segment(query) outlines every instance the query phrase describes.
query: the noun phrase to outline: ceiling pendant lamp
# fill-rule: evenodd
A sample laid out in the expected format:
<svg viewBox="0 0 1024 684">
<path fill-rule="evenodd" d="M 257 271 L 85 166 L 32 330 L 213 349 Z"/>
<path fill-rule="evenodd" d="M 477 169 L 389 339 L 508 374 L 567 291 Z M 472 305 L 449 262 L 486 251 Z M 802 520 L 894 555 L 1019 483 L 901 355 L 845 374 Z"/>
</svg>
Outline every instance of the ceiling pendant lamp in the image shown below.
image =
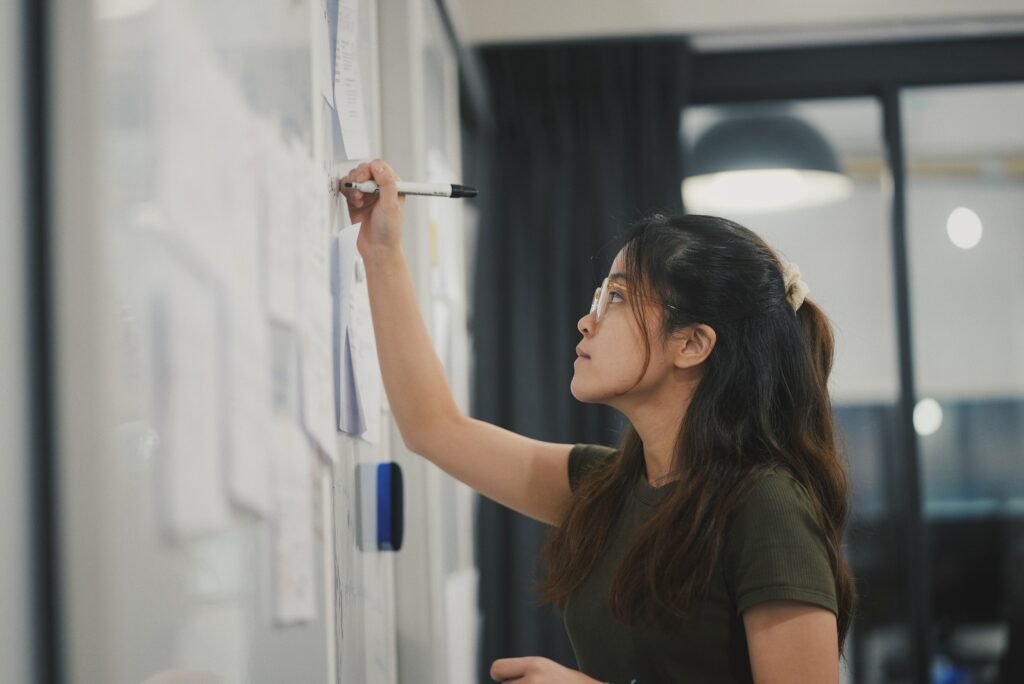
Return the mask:
<svg viewBox="0 0 1024 684">
<path fill-rule="evenodd" d="M 853 183 L 840 169 L 835 153 L 821 134 L 806 122 L 794 116 L 774 114 L 731 118 L 715 123 L 701 135 L 684 161 L 686 175 L 682 183 L 683 202 L 689 213 L 761 213 L 825 205 L 845 199 L 852 193 Z"/>
</svg>

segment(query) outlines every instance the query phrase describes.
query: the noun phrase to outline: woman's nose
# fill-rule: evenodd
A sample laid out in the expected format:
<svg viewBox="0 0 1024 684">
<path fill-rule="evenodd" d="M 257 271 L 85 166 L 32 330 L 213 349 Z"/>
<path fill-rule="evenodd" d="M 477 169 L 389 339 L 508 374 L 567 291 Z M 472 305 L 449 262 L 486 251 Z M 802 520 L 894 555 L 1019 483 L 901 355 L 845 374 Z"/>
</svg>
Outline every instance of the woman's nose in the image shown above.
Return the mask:
<svg viewBox="0 0 1024 684">
<path fill-rule="evenodd" d="M 578 320 L 577 327 L 580 333 L 586 335 L 590 335 L 593 329 L 593 324 L 594 318 L 592 313 L 587 313 Z"/>
</svg>

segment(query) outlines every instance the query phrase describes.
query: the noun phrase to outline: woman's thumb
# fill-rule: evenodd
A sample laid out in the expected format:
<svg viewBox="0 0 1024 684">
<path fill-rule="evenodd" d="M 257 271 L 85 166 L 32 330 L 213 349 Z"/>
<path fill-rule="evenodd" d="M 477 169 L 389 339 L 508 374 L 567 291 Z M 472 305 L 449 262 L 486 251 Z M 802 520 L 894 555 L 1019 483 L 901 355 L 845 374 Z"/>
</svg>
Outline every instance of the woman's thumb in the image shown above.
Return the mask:
<svg viewBox="0 0 1024 684">
<path fill-rule="evenodd" d="M 380 194 L 379 199 L 381 203 L 389 207 L 398 207 L 397 176 L 389 166 L 381 160 L 378 159 L 371 163 L 370 168 L 373 179 L 379 187 Z"/>
</svg>

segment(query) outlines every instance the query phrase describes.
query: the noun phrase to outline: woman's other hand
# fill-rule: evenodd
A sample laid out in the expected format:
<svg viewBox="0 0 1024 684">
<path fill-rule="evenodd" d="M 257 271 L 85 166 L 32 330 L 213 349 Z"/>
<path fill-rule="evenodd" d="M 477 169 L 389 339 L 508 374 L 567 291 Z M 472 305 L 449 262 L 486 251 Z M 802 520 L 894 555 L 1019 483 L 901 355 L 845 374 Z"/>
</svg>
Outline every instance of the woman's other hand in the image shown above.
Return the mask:
<svg viewBox="0 0 1024 684">
<path fill-rule="evenodd" d="M 351 222 L 361 224 L 356 247 L 364 257 L 374 249 L 380 247 L 390 248 L 400 246 L 401 240 L 405 197 L 397 194 L 396 182 L 400 179 L 387 163 L 380 159 L 376 159 L 370 162 L 361 164 L 339 180 L 340 190 L 347 200 Z M 379 188 L 379 193 L 364 193 L 353 188 L 344 188 L 344 182 L 365 182 L 370 180 L 376 182 Z"/>
<path fill-rule="evenodd" d="M 601 683 L 577 671 L 563 666 L 549 659 L 541 657 L 521 657 L 495 660 L 492 665 L 490 672 L 491 678 L 498 682 L 506 682 L 511 681 L 517 684 L 586 684 Z"/>
</svg>

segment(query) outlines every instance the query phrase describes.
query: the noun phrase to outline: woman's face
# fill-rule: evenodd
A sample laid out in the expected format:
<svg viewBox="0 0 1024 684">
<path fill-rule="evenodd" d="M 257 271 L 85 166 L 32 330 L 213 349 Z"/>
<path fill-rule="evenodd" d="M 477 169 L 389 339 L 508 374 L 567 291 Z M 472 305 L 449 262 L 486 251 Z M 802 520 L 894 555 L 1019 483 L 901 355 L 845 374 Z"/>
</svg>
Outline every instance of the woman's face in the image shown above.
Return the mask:
<svg viewBox="0 0 1024 684">
<path fill-rule="evenodd" d="M 648 368 L 644 371 L 644 332 L 634 314 L 631 299 L 633 295 L 625 280 L 624 255 L 620 250 L 608 272 L 610 293 L 607 308 L 600 322 L 596 322 L 596 313 L 588 313 L 579 319 L 577 326 L 583 337 L 576 350 L 587 356 L 578 356 L 575 362 L 571 390 L 574 397 L 583 402 L 597 402 L 615 406 L 622 403 L 617 399 L 626 396 L 639 398 L 659 385 L 671 370 L 672 364 L 659 342 L 658 326 L 661 322 L 661 309 L 652 301 L 643 304 L 650 329 L 648 336 L 651 341 L 651 359 Z M 643 371 L 643 379 L 637 385 L 637 379 Z"/>
</svg>

